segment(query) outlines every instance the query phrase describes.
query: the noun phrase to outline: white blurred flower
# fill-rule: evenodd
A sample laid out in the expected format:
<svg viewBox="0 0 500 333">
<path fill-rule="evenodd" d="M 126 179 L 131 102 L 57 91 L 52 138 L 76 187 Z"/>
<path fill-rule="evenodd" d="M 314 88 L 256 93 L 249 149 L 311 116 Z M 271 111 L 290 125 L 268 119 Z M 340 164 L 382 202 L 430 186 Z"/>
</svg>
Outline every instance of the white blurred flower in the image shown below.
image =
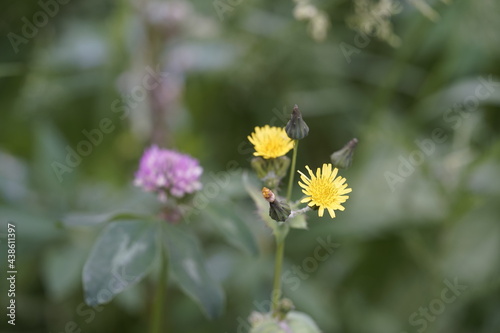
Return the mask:
<svg viewBox="0 0 500 333">
<path fill-rule="evenodd" d="M 330 27 L 330 23 L 326 12 L 317 8 L 317 7 L 312 4 L 310 0 L 295 0 L 296 5 L 293 13 L 295 18 L 301 21 L 305 20 L 309 21 L 308 28 L 310 34 L 313 39 L 317 41 L 323 41 L 327 36 L 328 28 Z"/>
<path fill-rule="evenodd" d="M 374 36 L 394 47 L 400 46 L 400 39 L 393 31 L 393 27 L 391 21 L 392 16 L 401 12 L 402 10 L 402 5 L 399 0 L 380 0 L 376 2 L 369 0 L 354 0 L 355 10 L 355 14 L 347 18 L 347 23 L 350 28 L 361 32 L 370 36 Z"/>
</svg>

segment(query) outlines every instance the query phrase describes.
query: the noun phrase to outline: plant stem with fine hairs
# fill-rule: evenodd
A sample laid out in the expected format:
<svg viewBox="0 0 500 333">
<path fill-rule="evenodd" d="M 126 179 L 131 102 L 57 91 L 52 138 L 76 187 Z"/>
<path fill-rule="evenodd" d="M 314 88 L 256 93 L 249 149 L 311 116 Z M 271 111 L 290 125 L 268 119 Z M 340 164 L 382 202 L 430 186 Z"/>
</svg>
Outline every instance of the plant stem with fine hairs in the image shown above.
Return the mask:
<svg viewBox="0 0 500 333">
<path fill-rule="evenodd" d="M 290 172 L 289 181 L 287 192 L 287 202 L 290 202 L 292 193 L 293 183 L 295 172 L 296 163 L 298 146 L 299 140 L 294 140 L 294 145 L 292 161 Z"/>
</svg>

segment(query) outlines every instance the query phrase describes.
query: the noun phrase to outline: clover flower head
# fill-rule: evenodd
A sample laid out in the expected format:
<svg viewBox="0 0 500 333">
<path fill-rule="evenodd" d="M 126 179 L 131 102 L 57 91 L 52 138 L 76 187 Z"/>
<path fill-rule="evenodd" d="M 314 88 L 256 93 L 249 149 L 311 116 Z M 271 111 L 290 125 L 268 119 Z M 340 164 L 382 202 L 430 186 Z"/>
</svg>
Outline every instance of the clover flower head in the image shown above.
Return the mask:
<svg viewBox="0 0 500 333">
<path fill-rule="evenodd" d="M 140 161 L 139 168 L 135 175 L 134 185 L 141 187 L 146 191 L 158 193 L 160 201 L 166 202 L 168 196 L 170 195 L 177 198 L 181 198 L 187 194 L 194 193 L 202 188 L 200 177 L 203 171 L 202 167 L 199 164 L 198 160 L 188 155 L 180 153 L 174 150 L 162 149 L 155 145 L 145 150 L 145 151 Z"/>
</svg>

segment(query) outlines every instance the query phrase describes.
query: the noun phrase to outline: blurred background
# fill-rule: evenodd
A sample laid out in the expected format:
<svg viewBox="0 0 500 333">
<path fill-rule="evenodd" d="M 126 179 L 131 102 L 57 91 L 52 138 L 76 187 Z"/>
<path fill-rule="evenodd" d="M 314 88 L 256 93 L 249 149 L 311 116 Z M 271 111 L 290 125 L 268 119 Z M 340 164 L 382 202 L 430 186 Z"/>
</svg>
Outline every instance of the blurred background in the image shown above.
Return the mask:
<svg viewBox="0 0 500 333">
<path fill-rule="evenodd" d="M 320 237 L 339 245 L 326 260 L 304 267 L 299 283 L 285 283 L 285 295 L 293 300 L 298 310 L 308 313 L 324 332 L 389 333 L 413 332 L 500 333 L 500 81 L 500 2 L 492 0 L 470 1 L 379 0 L 265 1 L 260 0 L 170 1 L 137 0 L 113 1 L 48 0 L 24 2 L 8 0 L 1 3 L 0 106 L 0 194 L 2 282 L 1 286 L 2 332 L 142 332 L 147 329 L 154 284 L 149 276 L 96 311 L 83 303 L 81 270 L 102 225 L 61 225 L 60 218 L 70 212 L 104 212 L 133 205 L 137 191 L 130 186 L 142 152 L 151 142 L 196 156 L 204 168 L 204 182 L 229 173 L 232 179 L 220 194 L 247 223 L 259 247 L 256 256 L 241 250 L 221 237 L 221 231 L 201 217 L 187 226 L 201 241 L 209 269 L 222 284 L 226 294 L 225 314 L 209 322 L 194 302 L 179 291 L 174 280 L 168 288 L 165 332 L 247 332 L 242 323 L 270 297 L 275 243 L 270 232 L 256 216 L 254 205 L 240 181 L 253 152 L 246 138 L 255 128 L 269 123 L 283 127 L 294 104 L 298 104 L 310 128 L 310 135 L 300 143 L 297 168 L 318 167 L 354 136 L 360 140 L 351 169 L 342 172 L 354 192 L 335 220 L 309 215 L 309 230 L 291 230 L 285 252 L 285 273 L 308 264 Z M 16 327 L 6 324 L 6 222 L 17 224 Z"/>
</svg>

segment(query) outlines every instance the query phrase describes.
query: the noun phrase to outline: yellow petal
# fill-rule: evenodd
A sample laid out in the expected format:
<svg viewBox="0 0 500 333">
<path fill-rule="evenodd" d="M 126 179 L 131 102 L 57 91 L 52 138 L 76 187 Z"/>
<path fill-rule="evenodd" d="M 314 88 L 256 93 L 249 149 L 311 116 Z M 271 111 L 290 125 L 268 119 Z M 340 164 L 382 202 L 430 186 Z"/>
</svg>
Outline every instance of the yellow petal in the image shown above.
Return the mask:
<svg viewBox="0 0 500 333">
<path fill-rule="evenodd" d="M 310 168 L 308 168 L 310 167 L 306 165 L 306 169 L 307 169 L 311 178 L 311 180 L 315 178 L 314 174 Z"/>
<path fill-rule="evenodd" d="M 336 179 L 334 178 L 336 177 L 338 173 L 338 169 L 336 168 L 334 168 L 331 174 L 332 179 Z"/>
<path fill-rule="evenodd" d="M 331 171 L 331 164 L 323 164 L 322 167 L 322 173 L 324 177 L 328 177 L 330 175 Z"/>
<path fill-rule="evenodd" d="M 319 217 L 323 217 L 325 207 L 324 209 L 324 207 L 320 207 L 318 211 L 318 213 Z"/>
</svg>

